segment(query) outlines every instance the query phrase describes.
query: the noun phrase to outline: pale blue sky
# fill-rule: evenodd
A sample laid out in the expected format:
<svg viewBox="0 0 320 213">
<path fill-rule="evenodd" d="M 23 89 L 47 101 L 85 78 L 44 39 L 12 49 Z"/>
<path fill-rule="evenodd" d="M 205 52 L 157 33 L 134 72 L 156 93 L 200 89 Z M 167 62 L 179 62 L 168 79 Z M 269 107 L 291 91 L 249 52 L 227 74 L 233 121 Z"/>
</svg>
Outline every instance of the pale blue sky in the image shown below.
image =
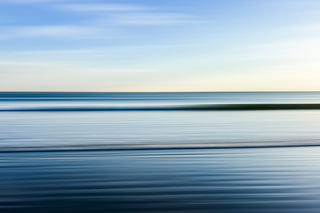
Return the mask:
<svg viewBox="0 0 320 213">
<path fill-rule="evenodd" d="M 0 0 L 0 91 L 215 91 L 275 91 L 320 90 L 320 0 L 314 0 L 181 0 Z"/>
</svg>

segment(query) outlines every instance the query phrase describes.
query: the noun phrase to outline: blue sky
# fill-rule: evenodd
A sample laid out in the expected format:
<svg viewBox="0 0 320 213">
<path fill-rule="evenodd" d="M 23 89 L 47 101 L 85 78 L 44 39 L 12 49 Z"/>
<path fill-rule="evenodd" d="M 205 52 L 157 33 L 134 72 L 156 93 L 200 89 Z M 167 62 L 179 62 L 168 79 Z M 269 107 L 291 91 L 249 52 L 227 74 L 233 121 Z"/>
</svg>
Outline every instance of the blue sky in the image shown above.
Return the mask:
<svg viewBox="0 0 320 213">
<path fill-rule="evenodd" d="M 79 0 L 0 0 L 0 91 L 7 91 L 276 91 L 280 90 L 293 91 L 320 90 L 320 0 L 270 0 L 266 1 L 244 0 Z"/>
</svg>

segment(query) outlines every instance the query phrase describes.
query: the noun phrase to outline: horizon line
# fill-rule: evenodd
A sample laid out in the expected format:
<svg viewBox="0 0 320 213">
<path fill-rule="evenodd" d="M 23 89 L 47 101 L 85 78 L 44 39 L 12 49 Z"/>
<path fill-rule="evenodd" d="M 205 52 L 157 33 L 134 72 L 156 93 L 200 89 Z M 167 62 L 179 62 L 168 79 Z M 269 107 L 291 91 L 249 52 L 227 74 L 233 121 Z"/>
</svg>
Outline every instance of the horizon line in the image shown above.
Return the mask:
<svg viewBox="0 0 320 213">
<path fill-rule="evenodd" d="M 276 91 L 270 91 L 267 90 L 263 91 L 0 91 L 0 93 L 316 93 L 320 92 L 320 91 L 280 91 L 282 90 Z"/>
</svg>

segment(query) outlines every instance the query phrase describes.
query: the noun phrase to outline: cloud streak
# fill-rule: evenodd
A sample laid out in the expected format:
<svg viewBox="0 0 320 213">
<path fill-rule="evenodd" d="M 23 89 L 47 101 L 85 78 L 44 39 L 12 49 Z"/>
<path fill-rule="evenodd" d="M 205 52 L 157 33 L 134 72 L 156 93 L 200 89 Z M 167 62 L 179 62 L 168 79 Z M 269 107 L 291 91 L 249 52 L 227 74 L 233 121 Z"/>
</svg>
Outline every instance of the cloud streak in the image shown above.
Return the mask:
<svg viewBox="0 0 320 213">
<path fill-rule="evenodd" d="M 59 10 L 59 12 L 68 12 L 68 16 L 71 17 L 74 15 L 81 17 L 81 24 L 79 20 L 70 24 L 65 24 L 63 20 L 58 19 L 57 23 L 50 25 L 34 25 L 29 26 L 25 23 L 20 25 L 18 23 L 13 26 L 5 27 L 0 27 L 0 39 L 29 38 L 84 38 L 114 38 L 114 31 L 124 31 L 131 30 L 130 28 L 126 28 L 126 26 L 147 26 L 172 25 L 194 23 L 193 17 L 180 13 L 167 13 L 145 5 L 121 3 L 82 3 L 73 3 L 57 0 L 18 0 L 6 1 L 0 0 L 3 3 L 47 3 L 47 7 L 51 10 Z M 117 36 L 121 37 L 118 33 Z"/>
<path fill-rule="evenodd" d="M 68 11 L 79 12 L 121 12 L 142 11 L 149 10 L 150 8 L 142 6 L 129 4 L 111 4 L 83 3 L 75 3 L 71 4 L 64 4 L 57 6 L 60 8 Z"/>
<path fill-rule="evenodd" d="M 67 11 L 82 13 L 95 13 L 97 17 L 104 17 L 104 20 L 100 23 L 107 23 L 123 25 L 168 25 L 177 24 L 194 23 L 193 17 L 180 13 L 169 13 L 157 10 L 157 9 L 145 6 L 140 5 L 128 4 L 95 4 L 91 3 L 86 4 L 80 3 L 76 3 L 72 4 L 62 4 L 57 7 Z"/>
<path fill-rule="evenodd" d="M 189 16 L 183 14 L 173 13 L 128 13 L 124 14 L 113 14 L 111 15 L 111 19 L 114 23 L 118 24 L 127 25 L 167 25 L 178 24 L 195 23 L 195 21 Z"/>
<path fill-rule="evenodd" d="M 30 26 L 12 27 L 8 27 L 1 30 L 2 32 L 0 35 L 0 39 L 16 38 L 25 37 L 36 37 L 49 38 L 51 37 L 62 38 L 91 37 L 97 35 L 98 31 L 97 29 L 91 27 L 87 27 L 67 25 L 60 25 L 52 26 L 48 25 L 50 26 Z"/>
<path fill-rule="evenodd" d="M 29 4 L 46 3 L 54 3 L 65 2 L 69 0 L 0 0 L 0 4 Z"/>
</svg>

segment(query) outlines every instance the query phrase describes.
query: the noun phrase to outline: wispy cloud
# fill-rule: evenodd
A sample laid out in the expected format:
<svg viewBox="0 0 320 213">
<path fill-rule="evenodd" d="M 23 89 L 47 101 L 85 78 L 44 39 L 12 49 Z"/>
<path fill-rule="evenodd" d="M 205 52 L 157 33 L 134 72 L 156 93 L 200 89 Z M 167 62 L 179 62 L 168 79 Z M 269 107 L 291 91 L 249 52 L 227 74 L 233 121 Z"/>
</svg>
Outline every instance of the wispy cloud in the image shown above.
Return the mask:
<svg viewBox="0 0 320 213">
<path fill-rule="evenodd" d="M 138 11 L 143 11 L 151 9 L 149 8 L 144 6 L 129 4 L 107 4 L 87 3 L 74 3 L 72 4 L 63 4 L 58 6 L 59 8 L 70 11 L 79 12 L 119 12 Z"/>
<path fill-rule="evenodd" d="M 11 27 L 3 28 L 1 29 L 2 33 L 0 35 L 0 39 L 14 38 L 21 37 L 61 37 L 65 38 L 67 37 L 71 38 L 80 37 L 88 37 L 96 35 L 98 32 L 98 30 L 94 28 L 89 27 L 60 25 L 62 26 L 33 26 Z"/>
<path fill-rule="evenodd" d="M 16 4 L 16 3 L 20 4 L 35 3 L 47 3 L 51 2 L 52 3 L 65 2 L 69 0 L 0 0 L 0 5 L 1 3 L 8 4 Z"/>
<path fill-rule="evenodd" d="M 158 12 L 152 13 L 148 12 L 150 13 L 128 13 L 122 14 L 124 13 L 114 14 L 110 15 L 112 21 L 117 24 L 130 25 L 167 25 L 176 24 L 193 23 L 196 21 L 191 17 L 183 14 L 175 13 L 162 13 Z"/>
<path fill-rule="evenodd" d="M 281 1 L 273 1 L 267 2 L 266 0 L 266 4 L 273 6 L 279 7 L 292 8 L 302 9 L 309 8 L 314 8 L 316 6 L 320 6 L 320 2 L 317 0 L 303 0 L 305 1 L 297 0 L 285 0 Z"/>
<path fill-rule="evenodd" d="M 90 3 L 86 4 L 82 3 L 75 3 L 71 4 L 61 4 L 57 7 L 67 11 L 84 13 L 93 12 L 98 18 L 103 17 L 104 21 L 99 23 L 108 23 L 124 25 L 166 25 L 177 24 L 190 23 L 195 22 L 194 18 L 188 15 L 181 13 L 168 12 L 162 11 L 158 9 L 149 7 L 144 5 L 132 4 L 124 4 L 126 3 L 118 4 L 96 4 Z"/>
<path fill-rule="evenodd" d="M 72 15 L 81 16 L 81 21 L 77 21 L 66 25 L 63 20 L 58 19 L 57 23 L 51 25 L 47 24 L 43 25 L 31 25 L 21 24 L 20 27 L 18 22 L 14 26 L 6 27 L 0 27 L 0 39 L 11 39 L 24 37 L 29 38 L 35 37 L 48 38 L 114 38 L 114 31 L 125 31 L 130 29 L 125 28 L 126 25 L 136 26 L 169 25 L 192 23 L 195 22 L 194 18 L 186 14 L 162 11 L 155 8 L 149 7 L 145 4 L 115 3 L 87 3 L 85 0 L 79 3 L 74 3 L 74 1 L 50 0 L 0 0 L 1 3 L 49 3 L 45 5 L 52 10 L 57 10 L 68 13 L 68 17 L 72 17 Z M 118 37 L 120 35 L 116 33 Z"/>
</svg>

